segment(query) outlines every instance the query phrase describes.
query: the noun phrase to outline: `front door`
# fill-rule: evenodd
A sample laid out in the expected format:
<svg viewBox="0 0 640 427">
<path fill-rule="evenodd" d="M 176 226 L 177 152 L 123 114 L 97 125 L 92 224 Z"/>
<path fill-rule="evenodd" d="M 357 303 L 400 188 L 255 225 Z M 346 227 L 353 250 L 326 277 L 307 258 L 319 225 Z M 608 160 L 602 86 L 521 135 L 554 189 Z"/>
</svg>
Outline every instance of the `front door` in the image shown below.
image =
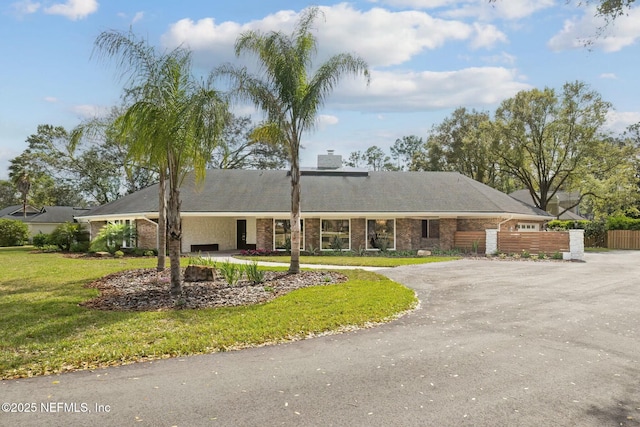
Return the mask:
<svg viewBox="0 0 640 427">
<path fill-rule="evenodd" d="M 247 221 L 243 219 L 237 221 L 237 249 L 242 250 L 248 249 L 247 244 Z"/>
</svg>

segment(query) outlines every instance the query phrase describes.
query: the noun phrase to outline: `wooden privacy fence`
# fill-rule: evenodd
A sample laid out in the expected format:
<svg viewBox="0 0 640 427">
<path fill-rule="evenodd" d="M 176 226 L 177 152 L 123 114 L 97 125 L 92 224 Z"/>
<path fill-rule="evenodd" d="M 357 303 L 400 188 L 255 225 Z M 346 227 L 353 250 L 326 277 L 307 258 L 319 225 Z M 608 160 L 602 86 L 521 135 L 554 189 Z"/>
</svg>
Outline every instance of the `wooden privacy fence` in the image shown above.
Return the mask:
<svg viewBox="0 0 640 427">
<path fill-rule="evenodd" d="M 468 232 L 456 231 L 454 235 L 454 247 L 466 251 L 473 251 L 476 244 L 477 246 L 477 252 L 480 254 L 484 254 L 486 250 L 486 231 L 474 231 Z"/>
<path fill-rule="evenodd" d="M 640 249 L 640 230 L 609 230 L 607 233 L 607 247 L 611 249 Z"/>
<path fill-rule="evenodd" d="M 538 254 L 543 253 L 548 254 L 552 254 L 556 252 L 570 252 L 570 240 L 568 232 L 507 232 L 501 231 L 497 233 L 498 235 L 498 251 L 506 253 L 518 253 L 526 251 L 532 254 Z"/>
</svg>

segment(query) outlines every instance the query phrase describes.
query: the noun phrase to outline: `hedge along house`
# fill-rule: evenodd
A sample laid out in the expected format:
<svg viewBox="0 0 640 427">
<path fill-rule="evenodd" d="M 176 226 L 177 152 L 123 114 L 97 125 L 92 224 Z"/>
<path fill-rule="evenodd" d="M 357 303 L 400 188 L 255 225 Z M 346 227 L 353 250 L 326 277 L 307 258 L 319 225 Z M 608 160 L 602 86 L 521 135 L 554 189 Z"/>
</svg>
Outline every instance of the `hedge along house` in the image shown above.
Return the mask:
<svg viewBox="0 0 640 427">
<path fill-rule="evenodd" d="M 454 248 L 455 231 L 482 231 L 488 229 L 516 230 L 532 228 L 552 219 L 550 215 L 463 175 L 451 172 L 380 172 L 342 168 L 341 156 L 330 153 L 318 156 L 318 167 L 302 170 L 301 185 L 302 189 L 301 206 L 302 229 L 301 250 L 410 250 L 436 248 L 446 250 Z M 285 250 L 290 241 L 290 177 L 286 170 L 228 170 L 208 170 L 204 183 L 197 184 L 189 177 L 181 189 L 182 252 L 225 251 L 248 249 Z M 154 185 L 92 210 L 77 219 L 90 223 L 92 239 L 107 222 L 126 222 L 136 227 L 136 241 L 126 242 L 125 246 L 149 249 L 157 247 L 158 187 Z"/>
</svg>

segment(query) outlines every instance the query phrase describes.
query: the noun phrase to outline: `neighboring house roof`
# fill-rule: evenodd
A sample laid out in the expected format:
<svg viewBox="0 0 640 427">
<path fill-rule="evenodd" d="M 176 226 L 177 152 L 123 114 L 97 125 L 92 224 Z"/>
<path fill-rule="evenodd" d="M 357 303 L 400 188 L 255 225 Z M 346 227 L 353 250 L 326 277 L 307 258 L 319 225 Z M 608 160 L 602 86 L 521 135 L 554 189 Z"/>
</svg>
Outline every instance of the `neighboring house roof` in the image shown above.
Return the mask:
<svg viewBox="0 0 640 427">
<path fill-rule="evenodd" d="M 557 201 L 557 206 L 558 212 L 562 212 L 559 219 L 564 220 L 585 220 L 586 218 L 571 210 L 564 211 L 569 206 L 576 204 L 579 200 L 580 194 L 576 192 L 572 192 L 558 191 L 555 196 Z M 512 197 L 520 201 L 529 205 L 534 206 L 534 202 L 529 190 L 524 189 L 522 190 L 518 190 L 509 194 Z"/>
<path fill-rule="evenodd" d="M 29 223 L 58 223 L 73 222 L 75 217 L 86 214 L 90 209 L 62 206 L 46 206 L 39 210 L 29 206 L 27 208 L 27 217 L 23 217 L 23 208 L 20 204 L 15 206 L 11 206 L 0 210 L 0 218 L 9 219 L 14 219 Z"/>
<path fill-rule="evenodd" d="M 450 215 L 511 214 L 521 217 L 551 217 L 546 212 L 530 206 L 494 189 L 458 173 L 450 172 L 375 172 L 340 170 L 316 170 L 304 170 L 301 179 L 301 211 L 305 214 L 363 213 L 416 214 Z M 196 186 L 192 176 L 188 177 L 181 189 L 181 214 L 215 213 L 220 214 L 286 214 L 290 211 L 291 189 L 290 178 L 287 171 L 243 170 L 218 170 L 208 170 L 204 183 Z M 157 184 L 112 202 L 93 209 L 81 218 L 123 216 L 127 214 L 146 214 L 157 213 L 158 199 L 158 188 Z"/>
<path fill-rule="evenodd" d="M 13 205 L 0 209 L 0 218 L 7 219 L 24 219 L 23 205 Z M 26 205 L 26 211 L 27 217 L 31 216 L 36 215 L 41 211 L 29 205 Z"/>
</svg>

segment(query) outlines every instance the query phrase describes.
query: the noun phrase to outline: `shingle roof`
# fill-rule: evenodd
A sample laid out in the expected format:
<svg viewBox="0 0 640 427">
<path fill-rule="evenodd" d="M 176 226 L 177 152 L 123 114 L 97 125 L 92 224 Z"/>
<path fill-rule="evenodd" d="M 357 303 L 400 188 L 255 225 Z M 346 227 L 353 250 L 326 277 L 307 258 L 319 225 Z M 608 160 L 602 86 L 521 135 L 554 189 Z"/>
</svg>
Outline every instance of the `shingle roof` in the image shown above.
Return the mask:
<svg viewBox="0 0 640 427">
<path fill-rule="evenodd" d="M 24 222 L 35 223 L 56 223 L 73 222 L 75 216 L 85 215 L 90 209 L 79 208 L 64 206 L 47 206 L 38 211 L 34 208 L 28 207 L 27 216 L 25 219 L 22 214 L 22 205 L 17 205 L 15 206 L 10 206 L 0 210 L 0 218 L 20 220 Z"/>
<path fill-rule="evenodd" d="M 451 172 L 385 172 L 353 173 L 332 171 L 332 172 L 302 174 L 301 183 L 301 209 L 303 213 L 325 213 L 329 212 L 362 213 L 431 213 L 435 214 L 458 213 L 500 213 L 542 216 L 549 216 L 545 212 L 522 203 L 505 194 L 460 174 Z M 277 213 L 290 212 L 290 180 L 287 171 L 237 170 L 209 170 L 204 182 L 196 186 L 192 177 L 188 177 L 181 189 L 181 212 L 186 213 Z M 101 216 L 150 213 L 158 211 L 157 184 L 94 209 L 83 216 Z"/>
</svg>

